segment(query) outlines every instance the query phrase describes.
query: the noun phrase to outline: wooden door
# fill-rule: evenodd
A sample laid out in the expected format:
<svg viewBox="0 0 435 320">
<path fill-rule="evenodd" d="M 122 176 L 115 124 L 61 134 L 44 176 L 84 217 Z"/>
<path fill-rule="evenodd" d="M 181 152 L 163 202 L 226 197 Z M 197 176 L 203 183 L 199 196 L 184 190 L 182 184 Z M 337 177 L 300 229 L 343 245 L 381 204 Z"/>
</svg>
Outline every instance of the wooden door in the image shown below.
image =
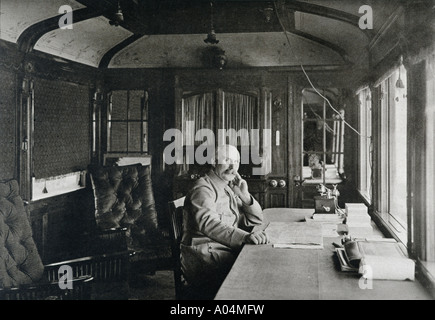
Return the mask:
<svg viewBox="0 0 435 320">
<path fill-rule="evenodd" d="M 300 200 L 299 187 L 295 185 L 295 179 L 298 181 L 301 169 L 301 101 L 301 89 L 289 75 L 284 82 L 286 86 L 278 87 L 273 91 L 272 113 L 271 111 L 272 133 L 272 170 L 268 177 L 267 203 L 268 207 L 300 207 Z"/>
</svg>

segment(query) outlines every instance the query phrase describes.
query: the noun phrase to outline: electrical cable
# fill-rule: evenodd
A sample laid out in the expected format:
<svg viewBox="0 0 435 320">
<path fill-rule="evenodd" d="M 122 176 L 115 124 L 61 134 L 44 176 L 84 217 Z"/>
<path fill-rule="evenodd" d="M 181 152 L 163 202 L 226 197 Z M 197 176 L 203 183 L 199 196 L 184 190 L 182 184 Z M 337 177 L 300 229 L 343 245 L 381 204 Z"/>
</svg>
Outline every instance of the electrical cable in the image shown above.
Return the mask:
<svg viewBox="0 0 435 320">
<path fill-rule="evenodd" d="M 288 33 L 283 24 L 279 15 L 276 3 L 276 1 L 274 1 L 274 6 L 277 18 L 280 25 L 287 40 L 289 47 L 292 52 L 293 55 L 296 59 L 301 69 L 313 90 L 322 98 L 326 101 L 328 105 L 334 112 L 338 114 L 343 123 L 360 136 L 366 138 L 371 139 L 371 136 L 367 136 L 363 135 L 351 125 L 346 121 L 344 119 L 339 111 L 334 108 L 328 98 L 321 94 L 314 85 L 306 72 L 304 67 L 299 58 L 294 51 L 291 45 L 290 40 L 288 36 Z"/>
</svg>

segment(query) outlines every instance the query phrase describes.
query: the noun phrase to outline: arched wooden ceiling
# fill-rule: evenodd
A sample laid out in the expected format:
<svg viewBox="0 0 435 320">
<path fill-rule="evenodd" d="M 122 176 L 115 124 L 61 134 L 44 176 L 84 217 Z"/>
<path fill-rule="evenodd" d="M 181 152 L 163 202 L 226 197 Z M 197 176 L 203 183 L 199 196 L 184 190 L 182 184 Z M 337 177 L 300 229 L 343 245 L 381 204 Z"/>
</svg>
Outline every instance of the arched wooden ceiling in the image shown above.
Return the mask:
<svg viewBox="0 0 435 320">
<path fill-rule="evenodd" d="M 360 17 L 359 8 L 368 2 L 360 0 L 337 1 L 333 0 L 227 1 L 214 1 L 212 9 L 209 0 L 119 0 L 124 20 L 118 27 L 109 23 L 118 7 L 118 0 L 2 0 L 0 10 L 0 39 L 15 43 L 22 52 L 39 51 L 61 58 L 100 68 L 202 68 L 201 54 L 211 45 L 203 42 L 211 28 L 211 18 L 220 46 L 228 57 L 228 67 L 284 67 L 299 66 L 347 68 L 357 65 L 368 66 L 368 45 L 383 26 L 383 22 L 399 4 L 400 0 L 387 1 L 379 0 L 368 1 L 373 8 L 374 26 L 373 30 L 361 30 L 358 25 Z M 73 29 L 60 29 L 58 23 L 63 14 L 59 14 L 59 7 L 69 5 L 73 10 Z M 271 12 L 270 21 L 266 20 L 265 12 Z"/>
</svg>

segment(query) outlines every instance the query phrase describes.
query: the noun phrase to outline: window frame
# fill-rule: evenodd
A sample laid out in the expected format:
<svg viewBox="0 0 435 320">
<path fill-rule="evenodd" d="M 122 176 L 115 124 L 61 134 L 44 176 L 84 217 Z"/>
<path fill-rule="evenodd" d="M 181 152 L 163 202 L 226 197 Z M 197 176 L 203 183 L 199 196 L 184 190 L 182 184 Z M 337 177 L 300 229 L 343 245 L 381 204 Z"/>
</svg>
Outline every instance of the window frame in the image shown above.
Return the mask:
<svg viewBox="0 0 435 320">
<path fill-rule="evenodd" d="M 142 154 L 149 155 L 149 125 L 148 121 L 149 113 L 149 92 L 145 89 L 139 89 L 137 90 L 112 90 L 107 93 L 107 106 L 105 124 L 106 122 L 106 141 L 105 148 L 107 154 L 113 154 L 138 155 Z M 111 115 L 113 108 L 113 92 L 125 92 L 127 96 L 126 105 L 127 103 L 126 118 L 124 119 L 112 119 Z M 111 134 L 112 124 L 126 124 L 125 141 L 125 146 L 124 150 L 117 150 L 112 147 Z M 131 117 L 131 109 L 130 96 L 132 91 L 137 92 L 142 92 L 143 94 L 140 105 L 140 118 Z M 140 129 L 140 150 L 130 150 L 131 132 L 131 124 L 141 124 Z"/>
<path fill-rule="evenodd" d="M 306 103 L 302 100 L 301 107 L 301 169 L 300 176 L 305 184 L 318 184 L 320 180 L 325 185 L 329 183 L 338 184 L 342 182 L 342 176 L 344 173 L 344 136 L 345 122 L 344 124 L 345 112 L 343 109 L 339 110 L 340 114 L 339 116 L 335 111 L 331 111 L 332 115 L 328 115 L 327 111 L 331 108 L 327 105 L 326 100 L 322 99 L 321 103 Z M 322 151 L 306 151 L 304 146 L 305 130 L 305 124 L 311 122 L 317 122 L 322 124 Z M 322 174 L 320 179 L 312 178 L 312 169 L 309 165 L 305 165 L 306 161 L 305 161 L 312 153 L 320 156 Z M 315 106 L 313 105 L 321 106 L 322 112 L 319 116 L 321 118 L 311 117 L 305 117 L 305 107 Z M 333 123 L 333 130 L 332 134 L 331 150 L 329 151 L 327 147 L 327 143 L 326 139 L 327 133 L 326 125 L 331 123 Z M 327 177 L 326 172 L 328 170 L 328 166 L 334 166 L 338 175 L 334 178 Z M 327 156 L 331 157 L 331 163 L 327 164 Z"/>
<path fill-rule="evenodd" d="M 372 202 L 373 178 L 373 143 L 372 126 L 373 128 L 372 119 L 372 95 L 370 87 L 365 87 L 357 93 L 359 100 L 359 111 L 358 118 L 360 137 L 359 135 L 358 162 L 358 184 L 357 189 L 360 195 L 369 206 Z"/>
<path fill-rule="evenodd" d="M 387 229 L 390 234 L 406 246 L 408 246 L 409 219 L 409 212 L 407 202 L 409 190 L 405 185 L 404 209 L 406 210 L 406 221 L 400 221 L 398 213 L 392 211 L 392 207 L 391 203 L 392 199 L 391 172 L 390 168 L 396 164 L 396 160 L 405 164 L 404 169 L 407 178 L 409 174 L 407 164 L 408 160 L 408 154 L 406 161 L 402 159 L 393 158 L 391 154 L 392 147 L 392 143 L 395 137 L 394 130 L 397 130 L 394 126 L 392 115 L 396 106 L 394 101 L 395 95 L 396 73 L 398 73 L 399 67 L 395 67 L 388 75 L 383 78 L 375 88 L 377 92 L 377 102 L 372 114 L 372 125 L 374 129 L 372 133 L 375 137 L 375 157 L 376 166 L 373 172 L 376 176 L 373 186 L 373 200 L 374 208 L 373 212 Z M 403 143 L 408 144 L 409 137 L 407 132 Z M 408 112 L 405 118 L 409 121 Z M 401 71 L 403 76 L 403 68 Z"/>
</svg>

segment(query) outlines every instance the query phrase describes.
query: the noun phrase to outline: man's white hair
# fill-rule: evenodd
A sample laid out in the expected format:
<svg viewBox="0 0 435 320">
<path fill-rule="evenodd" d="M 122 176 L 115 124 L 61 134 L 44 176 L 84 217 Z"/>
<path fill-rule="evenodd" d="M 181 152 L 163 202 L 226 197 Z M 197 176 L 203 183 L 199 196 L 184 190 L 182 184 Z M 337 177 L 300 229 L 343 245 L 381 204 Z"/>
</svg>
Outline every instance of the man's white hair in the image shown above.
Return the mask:
<svg viewBox="0 0 435 320">
<path fill-rule="evenodd" d="M 216 147 L 215 151 L 215 155 L 212 163 L 215 164 L 217 164 L 219 159 L 226 159 L 227 157 L 231 152 L 232 151 L 236 153 L 238 157 L 239 161 L 240 159 L 240 155 L 238 150 L 235 146 L 228 144 L 224 144 L 226 145 L 220 145 Z"/>
</svg>

